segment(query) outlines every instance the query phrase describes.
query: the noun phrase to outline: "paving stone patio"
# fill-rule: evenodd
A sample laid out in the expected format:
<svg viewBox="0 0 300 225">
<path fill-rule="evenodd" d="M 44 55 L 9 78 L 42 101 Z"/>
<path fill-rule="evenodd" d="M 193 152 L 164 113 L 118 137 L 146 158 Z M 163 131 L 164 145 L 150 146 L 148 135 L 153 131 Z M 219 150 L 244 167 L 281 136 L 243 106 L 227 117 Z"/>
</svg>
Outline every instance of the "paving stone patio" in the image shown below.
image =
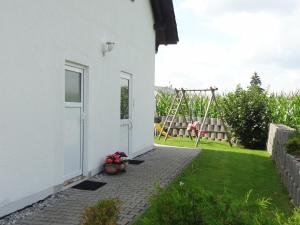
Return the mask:
<svg viewBox="0 0 300 225">
<path fill-rule="evenodd" d="M 78 225 L 82 211 L 87 207 L 93 204 L 98 200 L 108 198 L 119 198 L 122 202 L 122 206 L 118 224 L 123 225 L 131 224 L 137 216 L 141 214 L 148 206 L 148 200 L 156 183 L 160 183 L 161 187 L 166 187 L 182 170 L 192 159 L 198 155 L 199 151 L 191 149 L 187 149 L 168 147 L 156 147 L 156 149 L 136 158 L 146 161 L 139 165 L 129 165 L 127 172 L 117 175 L 112 176 L 101 174 L 89 179 L 92 180 L 97 180 L 108 183 L 105 186 L 95 191 L 84 191 L 70 188 L 62 192 L 63 197 L 56 202 L 53 206 L 49 206 L 44 209 L 26 217 L 16 222 L 16 225 Z"/>
</svg>

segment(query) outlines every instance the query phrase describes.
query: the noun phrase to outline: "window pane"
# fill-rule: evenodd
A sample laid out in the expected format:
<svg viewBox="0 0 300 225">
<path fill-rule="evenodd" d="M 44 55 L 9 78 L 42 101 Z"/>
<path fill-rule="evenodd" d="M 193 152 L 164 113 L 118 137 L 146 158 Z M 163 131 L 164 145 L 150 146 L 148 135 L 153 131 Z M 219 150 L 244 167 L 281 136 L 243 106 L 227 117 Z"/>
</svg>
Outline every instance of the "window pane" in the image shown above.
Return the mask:
<svg viewBox="0 0 300 225">
<path fill-rule="evenodd" d="M 121 81 L 121 107 L 121 113 L 120 118 L 123 119 L 128 119 L 129 117 L 129 80 L 127 79 L 122 78 Z"/>
<path fill-rule="evenodd" d="M 80 73 L 67 70 L 65 72 L 65 102 L 81 102 L 81 73 Z"/>
</svg>

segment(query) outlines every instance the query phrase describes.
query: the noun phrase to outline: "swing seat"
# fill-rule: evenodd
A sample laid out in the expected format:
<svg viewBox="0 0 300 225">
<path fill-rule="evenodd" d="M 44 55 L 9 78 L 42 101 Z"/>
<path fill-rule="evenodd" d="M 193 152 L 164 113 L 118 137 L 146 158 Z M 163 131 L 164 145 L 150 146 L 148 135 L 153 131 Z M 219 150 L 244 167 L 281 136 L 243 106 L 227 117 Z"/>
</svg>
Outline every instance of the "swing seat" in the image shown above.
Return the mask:
<svg viewBox="0 0 300 225">
<path fill-rule="evenodd" d="M 193 123 L 189 123 L 187 127 L 187 131 L 192 131 L 193 130 L 198 131 L 200 129 L 200 125 L 199 121 L 194 121 Z"/>
</svg>

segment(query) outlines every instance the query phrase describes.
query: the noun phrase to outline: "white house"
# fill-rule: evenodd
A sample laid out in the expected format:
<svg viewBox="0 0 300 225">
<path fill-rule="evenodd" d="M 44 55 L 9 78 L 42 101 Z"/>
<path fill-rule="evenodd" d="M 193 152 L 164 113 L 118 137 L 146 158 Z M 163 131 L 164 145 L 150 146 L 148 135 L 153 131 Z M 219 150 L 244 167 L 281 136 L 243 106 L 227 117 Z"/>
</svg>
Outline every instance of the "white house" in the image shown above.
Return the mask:
<svg viewBox="0 0 300 225">
<path fill-rule="evenodd" d="M 118 150 L 124 151 L 133 156 L 149 150 L 153 147 L 154 87 L 154 74 L 155 54 L 160 44 L 176 44 L 178 40 L 176 24 L 172 0 L 25 0 L 2 0 L 0 10 L 0 99 L 1 103 L 0 122 L 0 217 L 22 208 L 62 189 L 64 182 L 78 176 L 91 176 L 99 172 L 105 156 Z"/>
</svg>

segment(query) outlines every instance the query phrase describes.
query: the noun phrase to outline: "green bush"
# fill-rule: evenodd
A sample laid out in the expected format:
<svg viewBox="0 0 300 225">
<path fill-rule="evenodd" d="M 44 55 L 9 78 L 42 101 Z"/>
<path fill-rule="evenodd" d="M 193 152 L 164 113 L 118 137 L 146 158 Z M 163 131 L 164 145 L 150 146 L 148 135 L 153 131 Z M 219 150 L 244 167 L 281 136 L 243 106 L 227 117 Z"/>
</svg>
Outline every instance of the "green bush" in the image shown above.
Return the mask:
<svg viewBox="0 0 300 225">
<path fill-rule="evenodd" d="M 268 134 L 268 127 L 271 120 L 271 113 L 268 107 L 268 97 L 266 92 L 259 86 L 252 85 L 245 90 L 239 86 L 236 88 L 235 92 L 228 94 L 224 99 L 222 103 L 225 119 L 230 126 L 233 132 L 235 138 L 237 138 L 241 144 L 247 148 L 259 149 L 264 148 L 267 140 Z"/>
<path fill-rule="evenodd" d="M 219 225 L 300 225 L 300 211 L 296 210 L 290 218 L 288 219 L 276 210 L 271 208 L 271 204 L 269 199 L 262 198 L 260 199 L 251 199 L 251 191 L 246 195 L 244 200 L 233 199 L 228 193 L 218 194 L 217 195 L 205 190 L 199 188 L 187 187 L 181 184 L 167 191 L 158 190 L 163 193 L 152 198 L 150 211 L 147 212 L 146 216 L 140 218 L 134 225 Z"/>
<path fill-rule="evenodd" d="M 300 155 L 300 132 L 298 131 L 297 131 L 291 135 L 290 136 L 285 144 L 286 149 L 289 154 L 296 155 Z"/>
<path fill-rule="evenodd" d="M 280 219 L 281 223 L 281 225 L 299 225 L 300 223 L 300 209 L 295 209 L 290 217 L 291 218 L 286 219 L 288 220 L 284 222 L 282 222 L 282 218 Z"/>
<path fill-rule="evenodd" d="M 99 201 L 93 206 L 87 208 L 82 215 L 81 220 L 81 225 L 116 225 L 117 223 L 118 216 L 120 209 L 120 201 L 115 199 L 106 199 L 108 200 L 103 200 Z"/>
</svg>

